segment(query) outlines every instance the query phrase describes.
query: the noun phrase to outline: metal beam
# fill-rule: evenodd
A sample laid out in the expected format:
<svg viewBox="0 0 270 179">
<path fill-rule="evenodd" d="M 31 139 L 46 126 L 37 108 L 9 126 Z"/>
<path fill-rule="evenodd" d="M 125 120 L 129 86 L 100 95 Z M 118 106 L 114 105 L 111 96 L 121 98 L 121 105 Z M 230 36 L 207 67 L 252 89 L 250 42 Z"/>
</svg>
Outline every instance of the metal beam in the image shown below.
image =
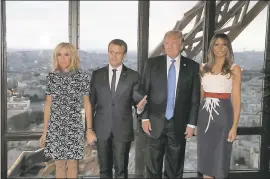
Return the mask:
<svg viewBox="0 0 270 179">
<path fill-rule="evenodd" d="M 238 1 L 233 7 L 230 8 L 232 9 L 227 9 L 229 8 L 229 4 L 232 2 L 228 1 L 227 1 L 225 5 L 228 8 L 224 8 L 224 10 L 222 11 L 219 10 L 217 16 L 221 15 L 223 17 L 219 20 L 221 21 L 216 22 L 217 24 L 216 23 L 216 28 L 219 29 L 223 27 L 226 23 L 238 13 L 240 13 L 238 12 L 242 10 L 241 9 L 245 4 L 247 2 L 242 1 Z M 221 9 L 222 5 L 218 7 L 217 8 L 217 9 Z"/>
<path fill-rule="evenodd" d="M 3 137 L 8 141 L 18 141 L 33 140 L 39 140 L 42 134 L 42 132 L 20 132 L 22 133 L 18 132 L 9 132 L 2 136 Z"/>
<path fill-rule="evenodd" d="M 242 25 L 237 28 L 234 28 L 227 34 L 232 42 L 233 41 L 234 41 L 239 34 L 249 25 L 262 10 L 267 6 L 268 2 L 266 1 L 258 1 L 248 12 L 244 17 L 242 21 L 239 23 Z"/>
<path fill-rule="evenodd" d="M 192 9 L 185 13 L 183 18 L 179 21 L 177 21 L 175 27 L 172 29 L 177 30 L 181 30 L 181 31 L 197 16 L 201 17 L 201 14 L 204 6 L 204 2 L 200 1 L 201 2 L 196 3 L 194 7 Z M 162 48 L 163 40 L 161 40 L 161 41 L 158 45 L 149 55 L 151 57 L 160 55 L 162 52 Z M 196 20 L 197 21 L 199 22 L 194 24 L 194 26 L 195 26 L 203 20 L 201 18 L 200 21 L 197 17 Z M 184 37 L 185 41 L 191 40 L 186 37 L 187 35 L 187 33 Z M 195 27 L 192 29 L 197 28 Z M 188 54 L 187 50 L 186 53 Z M 185 45 L 187 45 L 186 42 Z M 184 50 L 185 52 L 185 49 Z"/>
<path fill-rule="evenodd" d="M 142 75 L 145 63 L 148 58 L 148 51 L 149 29 L 149 15 L 150 1 L 148 0 L 144 0 L 146 1 L 138 1 L 138 40 L 137 44 L 138 46 L 137 50 L 138 66 L 138 72 Z M 146 137 L 144 133 L 142 133 L 141 126 L 141 121 L 140 123 L 137 119 L 135 134 L 135 175 L 139 178 L 144 177 L 145 173 L 145 163 L 144 165 L 145 157 L 145 152 L 144 152 L 146 145 Z"/>
<path fill-rule="evenodd" d="M 212 37 L 213 37 L 215 30 L 216 5 L 216 1 L 214 0 L 210 1 L 205 1 L 204 12 L 204 16 L 203 33 L 203 43 L 202 47 L 203 57 L 202 62 L 204 63 L 208 62 L 207 61 L 208 48 Z"/>
<path fill-rule="evenodd" d="M 79 23 L 80 19 L 79 17 L 80 1 L 69 0 L 69 42 L 74 45 L 78 50 L 79 48 Z"/>
<path fill-rule="evenodd" d="M 263 111 L 262 116 L 262 127 L 264 131 L 263 136 L 262 134 L 261 139 L 260 160 L 260 169 L 262 173 L 269 176 L 269 164 L 270 154 L 268 150 L 268 147 L 270 147 L 270 136 L 269 138 L 270 132 L 270 116 L 269 112 L 270 106 L 270 77 L 270 1 L 268 1 L 267 5 L 267 18 L 266 27 L 265 42 L 264 63 L 264 68 L 263 70 L 265 74 L 263 84 L 263 98 L 262 107 Z"/>
<path fill-rule="evenodd" d="M 1 111 L 1 124 L 0 122 L 1 128 L 1 178 L 7 178 L 7 158 L 8 160 L 7 153 L 7 142 L 4 138 L 4 133 L 5 135 L 7 125 L 6 124 L 7 112 L 6 114 L 7 109 L 6 86 L 6 73 L 7 57 L 6 52 L 7 54 L 6 43 L 6 1 L 1 1 L 0 13 L 1 15 L 1 53 L 0 51 L 1 61 L 0 65 L 1 71 L 0 81 L 1 85 L 1 94 L 0 98 L 1 104 L 0 103 Z"/>
<path fill-rule="evenodd" d="M 249 1 L 239 1 L 235 3 L 232 7 L 229 7 L 232 1 L 217 1 L 215 7 L 216 5 L 215 29 L 216 29 L 215 33 L 221 33 L 228 32 L 232 42 L 244 29 L 262 10 L 266 6 L 267 2 L 265 1 L 258 1 L 252 9 L 248 11 Z M 205 27 L 203 26 L 205 20 L 202 16 L 202 10 L 207 2 L 212 3 L 215 1 L 199 1 L 192 9 L 185 13 L 183 18 L 177 21 L 173 29 L 176 30 L 183 30 L 189 23 L 193 23 L 192 19 L 196 18 L 194 26 L 188 33 L 184 35 L 185 42 L 185 46 L 184 50 L 188 57 L 193 58 L 202 50 L 203 45 L 203 36 L 198 36 L 197 34 L 202 32 Z M 156 56 L 162 54 L 162 40 L 157 46 L 150 54 L 151 57 Z M 226 27 L 226 24 L 230 23 L 231 21 L 232 23 L 231 27 Z M 213 14 L 211 12 L 211 18 Z"/>
</svg>

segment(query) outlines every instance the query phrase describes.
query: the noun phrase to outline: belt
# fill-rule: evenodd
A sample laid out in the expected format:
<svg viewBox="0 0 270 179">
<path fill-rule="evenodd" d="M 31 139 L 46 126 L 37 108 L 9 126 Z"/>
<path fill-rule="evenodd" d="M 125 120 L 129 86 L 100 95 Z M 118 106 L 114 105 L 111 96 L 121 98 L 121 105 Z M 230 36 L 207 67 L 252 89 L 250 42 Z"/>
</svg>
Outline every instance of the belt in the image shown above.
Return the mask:
<svg viewBox="0 0 270 179">
<path fill-rule="evenodd" d="M 231 93 L 218 93 L 204 92 L 204 97 L 212 98 L 225 99 L 230 99 L 231 97 Z"/>
<path fill-rule="evenodd" d="M 204 95 L 205 99 L 204 97 L 205 102 L 203 108 L 201 109 L 205 109 L 208 113 L 209 111 L 209 117 L 207 126 L 205 131 L 206 133 L 209 127 L 211 119 L 212 120 L 214 120 L 212 113 L 214 111 L 218 116 L 219 114 L 216 109 L 216 106 L 220 106 L 219 105 L 220 100 L 218 99 L 229 99 L 231 98 L 231 94 L 229 93 L 218 93 L 204 92 Z"/>
</svg>

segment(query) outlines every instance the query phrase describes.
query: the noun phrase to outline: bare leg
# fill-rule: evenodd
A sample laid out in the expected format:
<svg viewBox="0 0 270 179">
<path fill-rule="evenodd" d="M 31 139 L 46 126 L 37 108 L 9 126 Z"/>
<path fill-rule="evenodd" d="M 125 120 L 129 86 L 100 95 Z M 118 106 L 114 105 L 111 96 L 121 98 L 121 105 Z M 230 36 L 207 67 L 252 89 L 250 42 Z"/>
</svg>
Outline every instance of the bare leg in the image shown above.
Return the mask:
<svg viewBox="0 0 270 179">
<path fill-rule="evenodd" d="M 208 179 L 213 179 L 213 177 L 205 175 L 203 175 L 203 178 Z"/>
<path fill-rule="evenodd" d="M 66 160 L 57 160 L 55 161 L 56 167 L 56 178 L 57 178 L 61 179 L 66 178 Z"/>
<path fill-rule="evenodd" d="M 78 160 L 67 160 L 67 178 L 71 178 L 75 179 L 73 178 L 78 178 Z"/>
</svg>

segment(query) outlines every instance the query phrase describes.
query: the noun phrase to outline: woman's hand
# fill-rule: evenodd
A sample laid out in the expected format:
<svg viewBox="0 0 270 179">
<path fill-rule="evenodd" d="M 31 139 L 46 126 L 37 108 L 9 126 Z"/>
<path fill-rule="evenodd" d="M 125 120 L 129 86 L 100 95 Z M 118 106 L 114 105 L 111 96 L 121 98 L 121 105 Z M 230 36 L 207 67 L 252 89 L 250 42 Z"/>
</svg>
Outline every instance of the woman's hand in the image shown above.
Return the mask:
<svg viewBox="0 0 270 179">
<path fill-rule="evenodd" d="M 40 146 L 41 148 L 45 147 L 46 133 L 47 132 L 43 132 L 43 133 L 40 139 Z"/>
<path fill-rule="evenodd" d="M 94 143 L 95 143 L 97 139 L 95 134 L 93 130 L 89 129 L 87 131 L 87 141 L 89 145 L 94 145 Z"/>
<path fill-rule="evenodd" d="M 233 128 L 229 131 L 228 137 L 227 141 L 228 139 L 228 142 L 232 142 L 236 139 L 237 135 L 237 129 Z"/>
</svg>

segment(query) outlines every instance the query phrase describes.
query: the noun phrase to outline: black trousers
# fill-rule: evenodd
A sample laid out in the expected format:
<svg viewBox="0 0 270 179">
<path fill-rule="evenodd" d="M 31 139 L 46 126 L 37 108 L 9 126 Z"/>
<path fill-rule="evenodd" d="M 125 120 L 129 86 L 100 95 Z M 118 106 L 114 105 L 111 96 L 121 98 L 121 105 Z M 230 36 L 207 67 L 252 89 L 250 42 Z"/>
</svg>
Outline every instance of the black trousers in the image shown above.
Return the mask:
<svg viewBox="0 0 270 179">
<path fill-rule="evenodd" d="M 173 118 L 169 120 L 165 119 L 164 124 L 164 128 L 162 133 L 160 137 L 156 139 L 149 136 L 148 139 L 147 149 L 146 172 L 146 178 L 155 178 L 162 179 L 163 160 L 165 154 L 165 165 L 164 178 L 177 179 L 183 177 L 184 161 L 185 157 L 185 148 L 186 142 L 184 133 L 183 135 L 183 139 L 180 144 L 176 141 L 175 137 L 174 126 L 174 120 Z"/>
<path fill-rule="evenodd" d="M 123 178 L 127 179 L 128 177 L 128 171 L 129 155 L 131 143 L 131 141 L 129 142 L 116 141 L 113 137 L 112 135 L 106 140 L 97 140 L 97 150 L 99 163 L 100 171 L 100 178 L 113 178 L 113 172 L 112 170 L 114 165 L 115 174 L 115 178 Z"/>
</svg>

